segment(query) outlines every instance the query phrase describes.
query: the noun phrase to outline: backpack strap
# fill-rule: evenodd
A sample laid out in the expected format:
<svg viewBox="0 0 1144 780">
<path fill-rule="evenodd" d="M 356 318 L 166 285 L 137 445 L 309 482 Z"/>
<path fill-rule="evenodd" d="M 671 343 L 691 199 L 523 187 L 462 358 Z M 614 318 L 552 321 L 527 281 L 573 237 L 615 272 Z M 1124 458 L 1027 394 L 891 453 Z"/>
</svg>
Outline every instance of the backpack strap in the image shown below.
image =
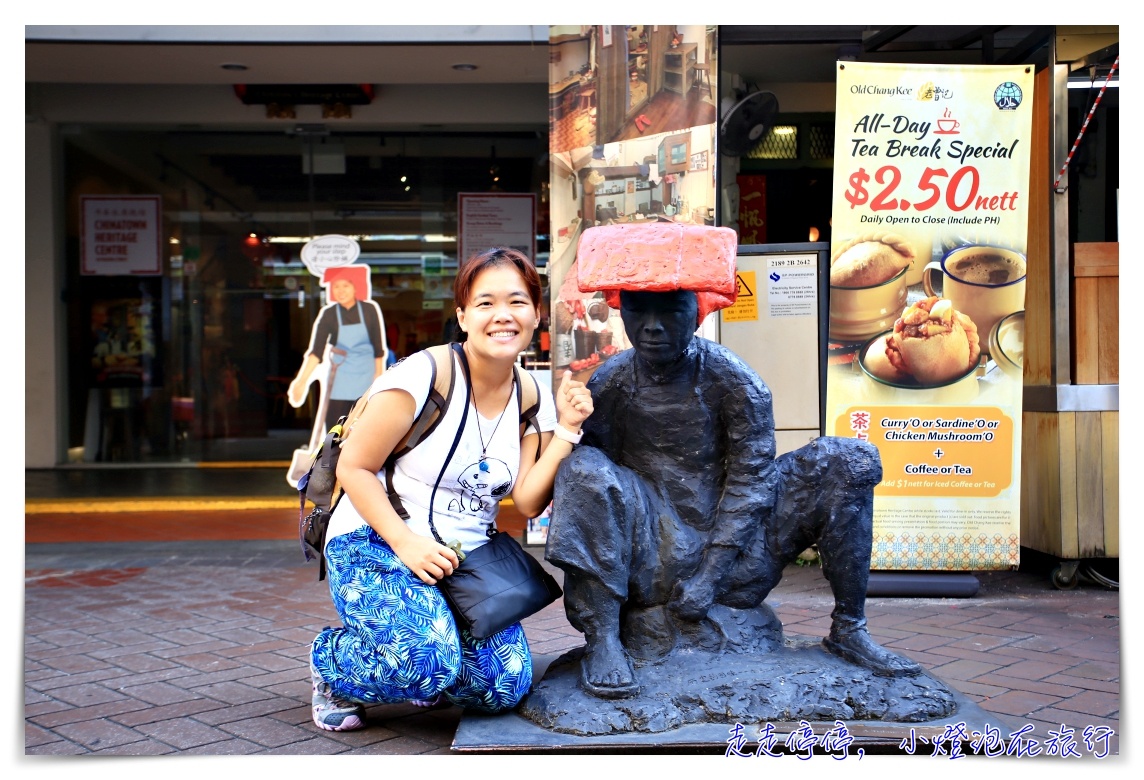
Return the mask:
<svg viewBox="0 0 1144 780">
<path fill-rule="evenodd" d="M 520 409 L 520 438 L 522 439 L 530 423 L 538 435 L 536 459 L 540 459 L 541 451 L 540 434 L 537 416 L 540 406 L 540 392 L 538 383 L 534 375 L 514 364 L 517 377 L 516 387 L 517 391 L 518 409 Z M 523 381 L 521 374 L 526 374 L 531 381 L 527 383 Z"/>
<path fill-rule="evenodd" d="M 391 504 L 401 519 L 408 521 L 409 515 L 394 488 L 393 481 L 396 461 L 412 450 L 434 431 L 439 424 L 451 399 L 455 383 L 451 345 L 433 346 L 425 350 L 430 360 L 431 368 L 430 390 L 426 401 L 408 433 L 389 456 L 384 464 L 385 484 Z"/>
<path fill-rule="evenodd" d="M 470 394 L 466 393 L 460 424 L 456 433 L 450 449 L 444 460 L 429 499 L 428 524 L 435 540 L 443 546 L 449 546 L 440 536 L 433 522 L 433 509 L 436 491 L 447 467 L 453 456 L 461 438 L 467 421 L 467 415 L 469 406 Z M 471 388 L 471 379 L 468 368 L 467 360 L 460 344 L 453 342 L 449 346 L 457 352 L 461 365 L 466 377 L 466 382 Z M 489 534 L 490 538 L 495 531 L 491 528 Z M 456 552 L 460 553 L 459 547 Z"/>
</svg>

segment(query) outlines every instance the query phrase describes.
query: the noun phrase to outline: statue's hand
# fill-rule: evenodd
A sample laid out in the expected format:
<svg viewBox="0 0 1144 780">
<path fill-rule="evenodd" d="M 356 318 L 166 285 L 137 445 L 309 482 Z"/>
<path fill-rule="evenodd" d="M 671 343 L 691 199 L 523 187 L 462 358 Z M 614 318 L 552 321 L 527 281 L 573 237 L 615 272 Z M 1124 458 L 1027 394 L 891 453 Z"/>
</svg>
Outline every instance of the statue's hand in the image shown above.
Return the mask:
<svg viewBox="0 0 1144 780">
<path fill-rule="evenodd" d="M 714 602 L 715 594 L 715 583 L 700 574 L 675 585 L 668 607 L 673 614 L 682 619 L 694 622 L 703 619 L 707 614 Z"/>
</svg>

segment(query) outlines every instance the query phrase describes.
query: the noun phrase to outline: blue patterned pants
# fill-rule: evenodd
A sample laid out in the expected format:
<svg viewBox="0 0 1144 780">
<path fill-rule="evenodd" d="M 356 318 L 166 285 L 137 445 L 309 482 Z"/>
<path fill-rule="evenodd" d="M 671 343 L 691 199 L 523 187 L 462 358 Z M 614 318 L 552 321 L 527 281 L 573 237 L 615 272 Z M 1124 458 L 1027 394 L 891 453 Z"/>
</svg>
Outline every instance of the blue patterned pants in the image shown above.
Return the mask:
<svg viewBox="0 0 1144 780">
<path fill-rule="evenodd" d="M 431 700 L 440 695 L 450 702 L 477 711 L 494 713 L 513 708 L 528 691 L 532 681 L 532 660 L 523 629 L 518 623 L 487 639 L 477 640 L 457 627 L 447 604 L 436 587 L 423 584 L 400 560 L 384 540 L 368 526 L 330 540 L 326 548 L 328 576 L 332 599 L 344 627 L 325 629 L 314 639 L 312 661 L 337 696 L 364 703 L 398 703 L 414 699 Z"/>
</svg>

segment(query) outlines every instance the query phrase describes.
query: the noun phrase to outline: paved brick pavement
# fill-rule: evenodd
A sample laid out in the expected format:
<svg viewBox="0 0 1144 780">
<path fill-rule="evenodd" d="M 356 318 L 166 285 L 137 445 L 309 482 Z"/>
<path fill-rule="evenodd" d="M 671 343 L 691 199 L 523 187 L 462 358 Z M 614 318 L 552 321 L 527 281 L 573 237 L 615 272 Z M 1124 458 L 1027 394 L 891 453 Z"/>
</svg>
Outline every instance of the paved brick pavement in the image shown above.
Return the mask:
<svg viewBox="0 0 1144 780">
<path fill-rule="evenodd" d="M 27 755 L 447 754 L 462 713 L 454 707 L 425 711 L 405 704 L 370 707 L 368 729 L 341 734 L 320 731 L 310 721 L 306 652 L 316 631 L 337 621 L 325 584 L 317 582 L 315 565 L 303 563 L 296 541 L 266 541 L 28 544 L 25 548 L 24 659 L 24 748 Z M 1084 583 L 1074 591 L 1053 590 L 1044 571 L 981 573 L 981 592 L 972 599 L 872 598 L 867 602 L 870 625 L 878 640 L 909 655 L 991 713 L 1032 725 L 1037 740 L 1071 728 L 1080 752 L 1089 756 L 1082 737 L 1085 727 L 1105 727 L 1117 733 L 1107 742 L 1110 754 L 1119 752 L 1120 692 L 1120 594 Z M 834 600 L 819 569 L 793 567 L 769 599 L 791 635 L 823 636 Z M 557 603 L 525 622 L 534 654 L 557 654 L 582 642 Z"/>
</svg>

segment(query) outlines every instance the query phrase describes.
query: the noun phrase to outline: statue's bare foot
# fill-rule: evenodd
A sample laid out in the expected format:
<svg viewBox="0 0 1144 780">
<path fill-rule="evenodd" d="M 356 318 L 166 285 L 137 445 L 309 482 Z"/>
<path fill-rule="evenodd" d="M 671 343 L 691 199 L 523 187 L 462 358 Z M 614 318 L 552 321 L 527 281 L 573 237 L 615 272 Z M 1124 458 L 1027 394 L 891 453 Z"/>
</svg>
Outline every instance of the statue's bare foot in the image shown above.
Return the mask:
<svg viewBox="0 0 1144 780">
<path fill-rule="evenodd" d="M 596 697 L 614 699 L 631 697 L 639 691 L 630 662 L 618 637 L 600 637 L 588 645 L 581 661 L 581 686 Z"/>
<path fill-rule="evenodd" d="M 869 669 L 876 675 L 886 677 L 912 676 L 920 673 L 924 670 L 916 662 L 887 650 L 874 641 L 865 628 L 839 634 L 832 631 L 829 637 L 823 639 L 823 645 L 831 653 L 859 666 Z"/>
</svg>

